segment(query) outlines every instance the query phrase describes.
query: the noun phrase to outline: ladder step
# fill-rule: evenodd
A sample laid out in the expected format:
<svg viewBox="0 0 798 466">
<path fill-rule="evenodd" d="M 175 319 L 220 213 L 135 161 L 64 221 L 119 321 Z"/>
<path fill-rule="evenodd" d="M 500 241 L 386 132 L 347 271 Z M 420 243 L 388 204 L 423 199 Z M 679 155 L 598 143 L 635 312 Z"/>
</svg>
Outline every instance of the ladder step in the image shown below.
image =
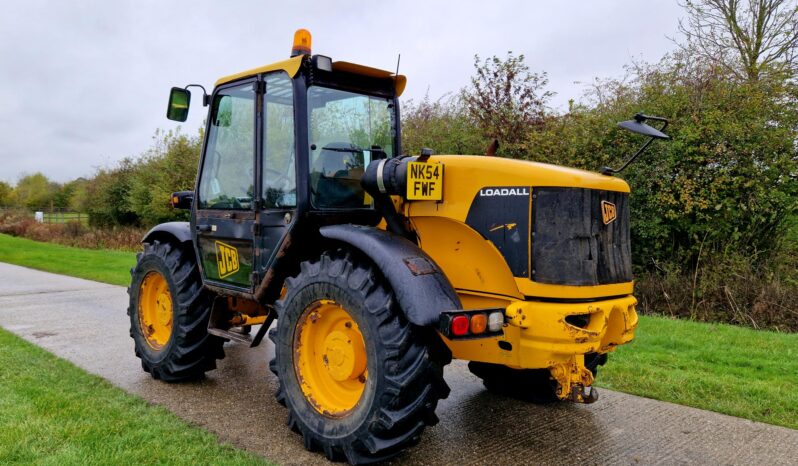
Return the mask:
<svg viewBox="0 0 798 466">
<path fill-rule="evenodd" d="M 230 340 L 242 343 L 250 344 L 252 341 L 252 337 L 248 334 L 244 334 L 216 328 L 209 328 L 208 331 L 209 334 L 213 335 Z"/>
</svg>

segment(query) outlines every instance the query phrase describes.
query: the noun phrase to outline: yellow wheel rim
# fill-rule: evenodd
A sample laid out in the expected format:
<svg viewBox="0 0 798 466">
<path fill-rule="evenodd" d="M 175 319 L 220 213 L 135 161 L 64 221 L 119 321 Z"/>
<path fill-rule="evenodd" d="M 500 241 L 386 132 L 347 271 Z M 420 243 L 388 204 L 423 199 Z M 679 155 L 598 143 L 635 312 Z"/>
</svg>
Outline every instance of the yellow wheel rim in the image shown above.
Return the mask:
<svg viewBox="0 0 798 466">
<path fill-rule="evenodd" d="M 331 417 L 344 417 L 356 406 L 363 393 L 367 379 L 367 355 L 363 337 L 357 324 L 352 317 L 341 305 L 329 300 L 323 300 L 312 303 L 301 315 L 296 328 L 293 345 L 294 353 L 294 368 L 303 393 L 310 404 L 321 414 Z"/>
<path fill-rule="evenodd" d="M 139 301 L 139 323 L 141 332 L 150 347 L 156 350 L 162 349 L 168 342 L 171 336 L 173 324 L 173 309 L 172 300 L 167 281 L 160 272 L 152 271 L 146 274 L 140 286 Z"/>
</svg>

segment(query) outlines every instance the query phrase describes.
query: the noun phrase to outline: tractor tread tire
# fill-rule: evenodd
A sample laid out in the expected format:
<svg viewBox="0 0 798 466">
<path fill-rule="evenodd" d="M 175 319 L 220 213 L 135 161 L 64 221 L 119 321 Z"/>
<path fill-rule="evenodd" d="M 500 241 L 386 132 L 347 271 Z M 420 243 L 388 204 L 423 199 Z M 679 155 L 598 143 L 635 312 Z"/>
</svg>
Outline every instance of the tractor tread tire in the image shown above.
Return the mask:
<svg viewBox="0 0 798 466">
<path fill-rule="evenodd" d="M 127 291 L 130 298 L 128 312 L 131 321 L 130 334 L 135 343 L 135 354 L 141 361 L 143 370 L 149 373 L 155 379 L 171 382 L 177 382 L 202 378 L 206 372 L 216 368 L 216 360 L 224 358 L 223 339 L 208 334 L 207 329 L 211 310 L 212 296 L 202 285 L 199 269 L 192 250 L 173 243 L 156 241 L 144 244 L 144 252 L 137 254 L 137 264 L 131 271 L 131 284 Z M 153 350 L 140 332 L 138 318 L 138 303 L 141 282 L 147 273 L 154 270 L 160 272 L 169 284 L 173 306 L 173 324 L 171 337 L 161 351 Z"/>
<path fill-rule="evenodd" d="M 365 464 L 383 461 L 418 443 L 423 429 L 438 422 L 434 412 L 439 400 L 448 397 L 449 389 L 443 377 L 443 366 L 451 361 L 451 355 L 434 340 L 433 335 L 409 323 L 402 314 L 392 292 L 382 277 L 369 261 L 342 250 L 325 253 L 317 260 L 301 262 L 299 275 L 286 280 L 287 294 L 275 304 L 278 315 L 278 325 L 268 334 L 275 345 L 275 356 L 270 363 L 270 368 L 278 377 L 277 401 L 288 408 L 287 426 L 302 435 L 305 448 L 311 451 L 322 451 L 330 461 L 345 460 L 352 464 Z M 373 390 L 370 406 L 353 408 L 356 413 L 342 419 L 327 418 L 314 409 L 305 399 L 297 382 L 292 358 L 294 329 L 303 309 L 315 299 L 339 299 L 343 293 L 363 308 L 360 317 L 370 329 L 375 329 L 376 367 L 381 368 L 383 376 L 378 377 L 369 370 L 370 383 L 365 390 Z"/>
</svg>

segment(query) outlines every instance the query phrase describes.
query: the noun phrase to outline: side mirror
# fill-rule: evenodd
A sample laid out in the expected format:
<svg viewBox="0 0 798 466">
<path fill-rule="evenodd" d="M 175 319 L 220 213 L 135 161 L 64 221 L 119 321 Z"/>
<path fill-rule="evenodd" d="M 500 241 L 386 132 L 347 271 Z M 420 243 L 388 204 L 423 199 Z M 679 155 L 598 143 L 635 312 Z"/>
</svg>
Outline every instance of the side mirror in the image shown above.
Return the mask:
<svg viewBox="0 0 798 466">
<path fill-rule="evenodd" d="M 666 140 L 671 138 L 667 134 L 644 123 L 645 120 L 649 119 L 661 121 L 665 120 L 656 117 L 652 117 L 640 114 L 636 114 L 633 120 L 629 120 L 618 123 L 618 126 L 629 131 L 639 134 L 657 139 L 662 139 Z"/>
<path fill-rule="evenodd" d="M 602 175 L 610 176 L 619 173 L 623 170 L 641 154 L 655 139 L 667 140 L 671 138 L 663 132 L 668 127 L 668 120 L 661 117 L 645 115 L 640 112 L 634 116 L 633 120 L 629 120 L 618 123 L 618 126 L 629 131 L 649 137 L 651 138 L 637 150 L 638 151 L 627 160 L 620 168 L 616 169 L 609 167 L 603 167 L 599 170 Z M 659 129 L 654 128 L 644 123 L 647 119 L 663 123 L 662 127 Z"/>
<path fill-rule="evenodd" d="M 193 201 L 194 195 L 194 191 L 179 191 L 181 192 L 176 192 L 171 195 L 171 204 L 174 208 L 178 209 L 187 210 L 191 209 Z"/>
<path fill-rule="evenodd" d="M 185 122 L 188 116 L 191 94 L 187 89 L 181 88 L 173 87 L 170 93 L 167 112 L 167 118 L 174 121 Z"/>
</svg>

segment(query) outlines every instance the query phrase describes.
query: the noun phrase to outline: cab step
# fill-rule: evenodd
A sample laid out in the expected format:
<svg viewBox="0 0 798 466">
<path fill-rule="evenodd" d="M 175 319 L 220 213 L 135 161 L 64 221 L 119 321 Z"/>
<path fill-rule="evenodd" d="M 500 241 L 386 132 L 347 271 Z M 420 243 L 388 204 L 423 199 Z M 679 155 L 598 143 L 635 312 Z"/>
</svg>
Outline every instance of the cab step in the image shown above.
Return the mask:
<svg viewBox="0 0 798 466">
<path fill-rule="evenodd" d="M 209 328 L 208 331 L 209 334 L 223 338 L 233 341 L 241 343 L 250 344 L 252 343 L 252 339 L 251 335 L 233 331 L 225 330 L 217 328 Z"/>
</svg>

